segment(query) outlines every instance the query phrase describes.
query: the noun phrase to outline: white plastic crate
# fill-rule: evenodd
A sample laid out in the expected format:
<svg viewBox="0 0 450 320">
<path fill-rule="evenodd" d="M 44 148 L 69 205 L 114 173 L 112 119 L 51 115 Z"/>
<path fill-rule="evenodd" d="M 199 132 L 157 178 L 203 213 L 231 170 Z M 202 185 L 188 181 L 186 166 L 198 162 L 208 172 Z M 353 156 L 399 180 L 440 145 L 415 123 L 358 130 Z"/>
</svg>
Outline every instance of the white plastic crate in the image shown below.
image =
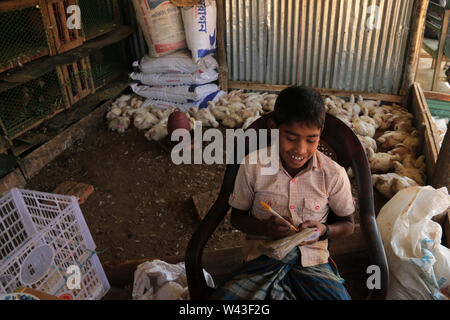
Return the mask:
<svg viewBox="0 0 450 320">
<path fill-rule="evenodd" d="M 59 297 L 65 294 L 72 296 L 74 300 L 84 300 L 101 299 L 108 291 L 110 287 L 95 250 L 96 247 L 75 197 L 17 189 L 12 189 L 9 193 L 0 199 L 0 293 L 11 293 L 20 286 L 30 287 Z M 78 266 L 81 272 L 81 278 L 80 289 L 70 290 L 66 284 L 68 277 L 67 268 L 73 265 Z"/>
</svg>

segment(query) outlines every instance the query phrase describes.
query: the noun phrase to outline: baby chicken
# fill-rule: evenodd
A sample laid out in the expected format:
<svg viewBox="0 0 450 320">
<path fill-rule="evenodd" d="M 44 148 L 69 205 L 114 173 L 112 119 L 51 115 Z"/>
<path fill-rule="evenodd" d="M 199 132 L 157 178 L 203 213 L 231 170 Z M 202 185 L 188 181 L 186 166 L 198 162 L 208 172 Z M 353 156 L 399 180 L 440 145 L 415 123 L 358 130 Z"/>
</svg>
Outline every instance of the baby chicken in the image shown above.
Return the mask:
<svg viewBox="0 0 450 320">
<path fill-rule="evenodd" d="M 237 113 L 232 113 L 226 117 L 222 122 L 222 125 L 228 128 L 240 128 L 243 124 L 244 121 L 243 120 Z"/>
<path fill-rule="evenodd" d="M 425 156 L 423 155 L 420 156 L 416 159 L 412 154 L 408 154 L 402 159 L 402 163 L 405 168 L 414 168 L 424 172 L 426 171 Z"/>
<path fill-rule="evenodd" d="M 211 113 L 209 109 L 207 108 L 198 109 L 194 107 L 192 107 L 189 109 L 193 116 L 197 121 L 201 121 L 203 126 L 210 126 L 216 128 L 220 125 L 219 124 Z"/>
<path fill-rule="evenodd" d="M 394 165 L 395 171 L 398 174 L 402 176 L 411 178 L 415 181 L 420 185 L 424 185 L 426 177 L 424 172 L 416 168 L 411 168 L 409 167 L 407 168 L 397 161 L 394 161 Z"/>
<path fill-rule="evenodd" d="M 365 136 L 373 137 L 375 135 L 376 129 L 373 122 L 367 122 L 363 119 L 362 119 L 358 116 L 354 116 L 352 119 L 352 127 L 353 129 L 358 135 Z"/>
<path fill-rule="evenodd" d="M 387 153 L 381 153 L 383 152 L 376 153 L 371 149 L 368 150 L 369 153 L 368 158 L 371 170 L 371 172 L 382 172 L 384 173 L 389 171 L 394 168 L 394 162 L 400 160 L 400 156 L 396 155 L 391 155 Z"/>
<path fill-rule="evenodd" d="M 375 188 L 388 199 L 392 198 L 397 192 L 405 188 L 418 185 L 414 180 L 407 177 L 403 177 L 395 173 L 389 173 L 385 174 L 372 174 L 372 182 Z"/>
<path fill-rule="evenodd" d="M 402 143 L 398 143 L 395 148 L 388 151 L 387 153 L 393 155 L 398 155 L 400 156 L 400 160 L 403 161 L 405 158 L 406 157 L 412 153 L 412 150 L 403 144 Z"/>
<path fill-rule="evenodd" d="M 370 149 L 374 152 L 378 151 L 377 150 L 377 145 L 376 141 L 372 138 L 368 136 L 364 136 L 358 135 L 357 136 L 363 146 L 364 149 L 367 156 L 369 155 L 369 153 L 368 149 Z"/>
<path fill-rule="evenodd" d="M 420 134 L 418 130 L 413 129 L 411 133 L 411 134 L 404 133 L 407 134 L 402 143 L 409 148 L 414 152 L 418 152 L 421 144 Z"/>
<path fill-rule="evenodd" d="M 245 130 L 255 121 L 261 117 L 260 115 L 254 115 L 256 116 L 252 116 L 246 119 L 242 127 L 243 130 Z"/>
<path fill-rule="evenodd" d="M 165 118 L 158 123 L 145 133 L 145 136 L 148 140 L 159 141 L 165 138 L 168 134 L 167 126 L 168 118 Z"/>
<path fill-rule="evenodd" d="M 380 106 L 381 102 L 381 100 L 373 101 L 375 100 L 363 100 L 363 97 L 360 95 L 359 94 L 357 104 L 361 107 L 361 111 L 363 109 L 368 109 L 369 112 L 374 109 L 379 109 L 376 107 Z"/>
<path fill-rule="evenodd" d="M 146 130 L 152 127 L 158 123 L 159 119 L 154 115 L 147 110 L 142 108 L 140 109 L 135 113 L 134 124 L 135 127 L 140 130 Z"/>
<path fill-rule="evenodd" d="M 219 105 L 213 106 L 212 108 L 211 104 L 209 108 L 215 119 L 221 121 L 230 114 L 230 110 L 227 107 Z"/>
<path fill-rule="evenodd" d="M 119 117 L 112 119 L 108 124 L 109 129 L 113 131 L 116 131 L 120 133 L 124 133 L 127 128 L 129 127 L 130 123 L 130 119 L 127 117 L 119 116 Z"/>
<path fill-rule="evenodd" d="M 383 148 L 387 149 L 391 149 L 395 147 L 399 144 L 402 143 L 411 149 L 409 146 L 404 143 L 404 141 L 408 136 L 408 134 L 404 132 L 398 131 L 386 131 L 384 134 L 377 139 L 377 142 L 379 142 Z"/>
<path fill-rule="evenodd" d="M 114 107 L 107 113 L 106 118 L 107 120 L 111 120 L 118 117 L 122 115 L 122 109 L 117 107 Z"/>
</svg>

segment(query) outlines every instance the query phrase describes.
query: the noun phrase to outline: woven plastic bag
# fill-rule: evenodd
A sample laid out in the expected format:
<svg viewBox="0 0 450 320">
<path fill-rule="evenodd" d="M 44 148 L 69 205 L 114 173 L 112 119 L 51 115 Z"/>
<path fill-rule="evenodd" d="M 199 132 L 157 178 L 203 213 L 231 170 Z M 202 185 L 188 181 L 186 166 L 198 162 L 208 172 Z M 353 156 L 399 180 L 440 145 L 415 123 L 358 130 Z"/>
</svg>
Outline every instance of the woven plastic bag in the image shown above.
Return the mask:
<svg viewBox="0 0 450 320">
<path fill-rule="evenodd" d="M 143 263 L 138 266 L 134 274 L 133 292 L 132 295 L 134 300 L 189 300 L 189 295 L 184 261 L 173 265 L 157 259 L 156 260 L 148 261 Z M 214 288 L 214 283 L 210 274 L 203 269 L 206 280 L 208 286 Z"/>
<path fill-rule="evenodd" d="M 412 187 L 399 191 L 381 210 L 377 218 L 377 222 L 384 245 L 388 262 L 390 274 L 390 280 L 387 298 L 403 300 L 426 299 L 446 300 L 450 298 L 450 250 L 440 244 L 442 233 L 442 227 L 436 222 L 431 219 L 448 209 L 450 205 L 450 197 L 446 188 L 435 189 L 430 186 L 424 187 Z"/>
</svg>

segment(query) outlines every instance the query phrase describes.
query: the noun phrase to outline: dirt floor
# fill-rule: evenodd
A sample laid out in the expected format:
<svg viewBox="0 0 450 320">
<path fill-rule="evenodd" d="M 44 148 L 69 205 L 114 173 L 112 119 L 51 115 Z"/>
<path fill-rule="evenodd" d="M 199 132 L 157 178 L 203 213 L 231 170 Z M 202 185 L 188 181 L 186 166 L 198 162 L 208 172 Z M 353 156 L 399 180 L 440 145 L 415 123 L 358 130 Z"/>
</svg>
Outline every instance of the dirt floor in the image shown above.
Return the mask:
<svg viewBox="0 0 450 320">
<path fill-rule="evenodd" d="M 200 221 L 191 196 L 220 188 L 226 165 L 174 165 L 168 152 L 164 151 L 156 142 L 148 141 L 144 136 L 144 131 L 140 131 L 132 126 L 123 134 L 109 131 L 105 123 L 85 139 L 70 148 L 40 171 L 26 187 L 27 189 L 51 192 L 62 182 L 70 180 L 94 185 L 95 191 L 81 207 L 85 219 L 99 251 L 99 257 L 103 266 L 113 266 L 128 260 L 146 258 L 161 258 L 166 256 L 183 255 L 189 240 Z M 242 244 L 243 236 L 239 231 L 233 229 L 229 223 L 224 222 L 213 235 L 205 249 L 212 250 L 234 247 Z"/>
</svg>

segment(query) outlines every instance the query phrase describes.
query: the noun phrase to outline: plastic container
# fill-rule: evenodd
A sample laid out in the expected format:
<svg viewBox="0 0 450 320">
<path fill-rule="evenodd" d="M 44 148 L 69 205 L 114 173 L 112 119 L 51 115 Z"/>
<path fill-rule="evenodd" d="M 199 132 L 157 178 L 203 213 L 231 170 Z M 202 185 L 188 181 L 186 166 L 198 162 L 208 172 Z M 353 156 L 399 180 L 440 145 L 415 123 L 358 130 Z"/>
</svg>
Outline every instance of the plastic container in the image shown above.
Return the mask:
<svg viewBox="0 0 450 320">
<path fill-rule="evenodd" d="M 110 287 L 95 250 L 95 244 L 79 207 L 76 197 L 59 195 L 13 188 L 10 192 L 0 199 L 0 294 L 12 293 L 19 287 L 29 287 L 59 297 L 63 297 L 76 300 L 92 300 L 101 299 L 108 291 Z M 76 266 L 79 272 L 67 272 L 70 266 Z M 79 290 L 75 287 L 79 278 Z"/>
</svg>

